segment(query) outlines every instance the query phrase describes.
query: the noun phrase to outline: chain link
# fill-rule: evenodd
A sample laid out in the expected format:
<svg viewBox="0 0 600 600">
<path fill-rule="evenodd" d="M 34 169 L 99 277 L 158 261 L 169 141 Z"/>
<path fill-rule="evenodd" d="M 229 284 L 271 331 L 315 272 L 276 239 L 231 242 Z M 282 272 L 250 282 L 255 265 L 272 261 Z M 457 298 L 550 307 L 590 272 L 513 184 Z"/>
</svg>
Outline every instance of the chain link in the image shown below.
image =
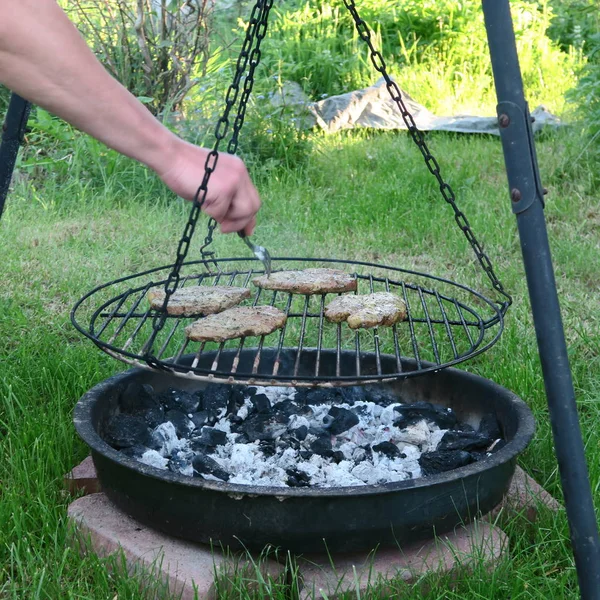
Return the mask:
<svg viewBox="0 0 600 600">
<path fill-rule="evenodd" d="M 492 263 L 471 228 L 466 216 L 458 207 L 456 203 L 456 197 L 451 187 L 442 177 L 439 163 L 428 148 L 423 134 L 418 128 L 413 117 L 404 104 L 400 89 L 387 72 L 386 64 L 382 55 L 374 46 L 371 37 L 371 32 L 366 22 L 360 17 L 354 0 L 343 0 L 353 19 L 358 33 L 361 38 L 368 46 L 372 63 L 377 71 L 381 73 L 386 83 L 386 87 L 392 99 L 398 107 L 404 122 L 414 142 L 421 152 L 428 169 L 438 182 L 440 191 L 444 199 L 453 209 L 456 222 L 471 246 L 483 270 L 489 279 L 494 289 L 506 299 L 501 303 L 504 314 L 512 302 L 512 298 L 506 291 L 494 271 Z"/>
<path fill-rule="evenodd" d="M 215 128 L 215 143 L 205 162 L 203 179 L 195 195 L 188 219 L 178 245 L 176 258 L 164 287 L 165 297 L 160 311 L 153 319 L 153 333 L 145 349 L 146 360 L 150 366 L 157 367 L 158 363 L 150 355 L 156 337 L 165 324 L 167 315 L 166 308 L 171 296 L 180 284 L 180 271 L 188 253 L 190 244 L 207 194 L 209 180 L 217 165 L 220 145 L 227 135 L 230 123 L 230 114 L 239 97 L 239 105 L 233 128 L 233 133 L 228 145 L 228 152 L 233 155 L 237 149 L 239 133 L 244 121 L 247 102 L 254 83 L 254 72 L 260 60 L 260 44 L 266 33 L 268 16 L 274 0 L 257 0 L 251 12 L 242 47 L 236 63 L 234 78 L 226 93 L 224 111 Z M 201 250 L 202 259 L 206 262 L 214 257 L 214 252 L 206 250 L 212 242 L 217 223 L 214 218 L 209 218 L 207 232 Z M 240 82 L 244 81 L 241 96 L 240 93 Z M 244 76 L 249 65 L 248 73 Z"/>
</svg>

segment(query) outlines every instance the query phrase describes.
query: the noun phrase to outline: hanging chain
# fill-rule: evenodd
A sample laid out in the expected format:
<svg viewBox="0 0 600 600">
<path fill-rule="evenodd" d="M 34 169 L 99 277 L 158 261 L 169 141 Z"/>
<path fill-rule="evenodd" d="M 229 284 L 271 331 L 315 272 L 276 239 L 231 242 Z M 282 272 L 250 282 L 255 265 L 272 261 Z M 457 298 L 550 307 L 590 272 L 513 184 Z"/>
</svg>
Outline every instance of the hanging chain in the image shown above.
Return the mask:
<svg viewBox="0 0 600 600">
<path fill-rule="evenodd" d="M 252 10 L 246 31 L 244 42 L 236 63 L 234 78 L 227 91 L 224 111 L 215 128 L 215 143 L 205 162 L 203 179 L 195 195 L 189 217 L 178 245 L 176 258 L 164 287 L 165 297 L 160 311 L 153 319 L 153 333 L 145 348 L 146 360 L 150 366 L 157 368 L 161 365 L 149 355 L 157 335 L 164 326 L 167 316 L 166 308 L 171 296 L 179 286 L 181 268 L 186 258 L 202 207 L 206 199 L 209 180 L 217 165 L 221 141 L 226 137 L 230 124 L 229 120 L 231 111 L 240 97 L 240 101 L 233 127 L 233 135 L 228 144 L 228 153 L 234 154 L 237 148 L 239 132 L 244 121 L 247 102 L 254 83 L 254 72 L 260 60 L 260 44 L 266 33 L 268 16 L 274 0 L 257 0 Z M 200 253 L 205 262 L 214 256 L 214 252 L 205 250 L 212 242 L 217 222 L 211 217 L 208 222 L 207 233 Z M 240 95 L 240 85 L 242 78 L 244 81 L 241 97 Z M 244 77 L 249 62 L 249 71 Z"/>
<path fill-rule="evenodd" d="M 495 273 L 490 259 L 484 251 L 483 247 L 476 237 L 465 215 L 457 206 L 455 193 L 442 177 L 439 164 L 427 146 L 423 133 L 418 128 L 413 117 L 404 104 L 401 91 L 396 82 L 391 79 L 386 69 L 386 64 L 381 53 L 374 47 L 371 37 L 371 32 L 367 24 L 359 15 L 354 0 L 342 0 L 352 16 L 360 38 L 368 45 L 371 60 L 376 70 L 383 76 L 390 96 L 398 107 L 405 124 L 413 140 L 422 154 L 428 169 L 438 182 L 440 191 L 444 199 L 453 208 L 455 221 L 465 236 L 474 251 L 481 266 L 488 277 L 494 289 L 506 299 L 501 304 L 503 315 L 512 303 L 512 298 L 506 291 Z"/>
</svg>

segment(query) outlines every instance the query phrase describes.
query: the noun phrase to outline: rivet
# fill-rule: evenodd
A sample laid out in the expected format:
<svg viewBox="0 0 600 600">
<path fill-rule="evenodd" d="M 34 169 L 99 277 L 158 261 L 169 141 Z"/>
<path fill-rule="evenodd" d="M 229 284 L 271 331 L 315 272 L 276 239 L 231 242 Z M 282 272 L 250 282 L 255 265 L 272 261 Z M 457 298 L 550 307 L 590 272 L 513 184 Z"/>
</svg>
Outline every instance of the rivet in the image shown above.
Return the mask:
<svg viewBox="0 0 600 600">
<path fill-rule="evenodd" d="M 530 122 L 533 123 L 535 123 L 536 119 L 535 117 L 531 116 L 530 118 Z"/>
<path fill-rule="evenodd" d="M 511 190 L 511 200 L 514 202 L 519 202 L 521 199 L 521 191 L 515 188 Z"/>
<path fill-rule="evenodd" d="M 499 123 L 500 127 L 505 128 L 510 124 L 510 120 L 509 116 L 505 114 L 501 114 L 499 117 Z"/>
</svg>

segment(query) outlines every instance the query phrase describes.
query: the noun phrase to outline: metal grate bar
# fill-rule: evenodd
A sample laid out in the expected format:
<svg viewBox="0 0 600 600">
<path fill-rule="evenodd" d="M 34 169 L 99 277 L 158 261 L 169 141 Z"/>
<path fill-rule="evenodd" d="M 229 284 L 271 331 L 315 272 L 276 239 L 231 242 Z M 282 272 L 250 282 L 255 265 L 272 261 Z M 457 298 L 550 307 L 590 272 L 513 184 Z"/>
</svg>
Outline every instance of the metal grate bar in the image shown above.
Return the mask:
<svg viewBox="0 0 600 600">
<path fill-rule="evenodd" d="M 394 348 L 396 359 L 396 364 L 399 374 L 403 369 L 401 361 L 401 354 L 398 337 L 397 326 L 395 323 L 392 327 L 392 331 L 394 342 Z M 390 293 L 390 285 L 389 280 L 386 276 L 385 281 L 386 291 Z"/>
<path fill-rule="evenodd" d="M 356 332 L 355 337 L 355 341 L 356 363 L 356 375 L 360 377 L 361 373 L 361 362 L 360 355 L 361 357 L 360 348 L 360 336 L 358 332 Z"/>
<path fill-rule="evenodd" d="M 108 341 L 109 344 L 112 344 L 124 328 L 131 316 L 131 315 L 139 305 L 151 286 L 151 281 L 144 289 L 137 299 L 132 305 L 130 309 L 120 323 L 113 334 Z"/>
<path fill-rule="evenodd" d="M 261 358 L 264 342 L 266 335 L 260 336 L 258 347 L 253 364 L 252 374 L 257 374 Z M 274 291 L 270 306 L 274 306 L 276 301 L 277 295 L 277 291 Z"/>
<path fill-rule="evenodd" d="M 306 295 L 304 309 L 301 326 L 300 336 L 294 368 L 294 376 L 297 376 L 299 368 L 300 362 L 300 358 L 303 348 L 304 340 L 306 329 L 306 324 L 307 314 L 310 298 L 310 296 Z"/>
<path fill-rule="evenodd" d="M 114 310 L 109 313 L 103 324 L 100 328 L 100 330 L 96 333 L 97 337 L 100 337 L 110 323 L 115 317 L 115 316 L 118 311 L 123 305 L 130 294 L 130 291 L 121 297 L 120 300 L 115 307 Z"/>
<path fill-rule="evenodd" d="M 465 331 L 471 345 L 472 348 L 474 344 L 474 342 L 471 333 L 464 318 L 463 312 L 458 303 L 455 299 L 454 304 L 456 308 L 457 314 L 458 314 L 462 324 L 464 331 Z"/>
<path fill-rule="evenodd" d="M 198 350 L 195 355 L 190 368 L 191 373 L 197 366 L 206 345 L 205 341 L 201 342 Z M 189 339 L 186 339 L 182 347 L 177 356 L 176 362 L 178 362 L 184 350 L 187 346 L 189 342 Z"/>
<path fill-rule="evenodd" d="M 320 304 L 321 304 L 320 313 L 318 335 L 317 349 L 316 358 L 315 373 L 315 377 L 319 377 L 320 364 L 322 348 L 323 336 L 323 327 L 325 307 L 325 295 L 321 295 Z"/>
<path fill-rule="evenodd" d="M 376 359 L 376 366 L 378 375 L 382 375 L 381 362 L 380 345 L 379 332 L 377 326 L 373 330 L 374 343 Z M 369 277 L 369 284 L 371 293 L 374 293 L 373 278 L 371 274 Z"/>
<path fill-rule="evenodd" d="M 431 320 L 429 314 L 428 307 L 421 289 L 419 289 L 419 295 L 424 313 L 432 345 L 432 348 L 437 365 L 441 363 L 437 344 L 436 342 Z"/>
<path fill-rule="evenodd" d="M 445 323 L 446 330 L 454 357 L 454 358 L 458 358 L 458 354 L 456 344 L 452 332 L 451 328 L 448 321 L 446 312 L 441 299 L 439 295 L 436 290 L 436 298 L 438 302 L 439 307 Z"/>
<path fill-rule="evenodd" d="M 216 353 L 215 357 L 211 366 L 211 371 L 216 372 L 218 371 L 218 363 L 220 359 L 220 357 L 225 345 L 225 342 L 221 342 Z"/>
<path fill-rule="evenodd" d="M 414 324 L 414 320 L 411 313 L 411 309 L 410 304 L 406 290 L 406 287 L 404 283 L 402 283 L 402 287 L 404 300 L 407 308 L 407 316 L 409 324 L 409 327 L 413 350 L 418 369 L 421 369 L 422 367 L 418 345 L 415 333 Z"/>
<path fill-rule="evenodd" d="M 273 377 L 277 376 L 280 364 L 280 358 L 287 327 L 288 322 L 288 318 L 286 316 L 286 320 L 281 330 L 277 349 L 272 372 Z M 293 294 L 289 294 L 285 312 L 288 316 L 291 308 L 293 298 Z"/>
<path fill-rule="evenodd" d="M 342 335 L 341 330 L 341 323 L 337 323 L 337 333 L 336 356 L 336 377 L 340 377 L 341 371 L 341 339 Z"/>
<path fill-rule="evenodd" d="M 235 357 L 234 357 L 231 369 L 231 374 L 235 374 L 239 365 L 239 362 L 241 355 L 245 342 L 245 338 L 242 338 L 240 341 Z"/>
</svg>

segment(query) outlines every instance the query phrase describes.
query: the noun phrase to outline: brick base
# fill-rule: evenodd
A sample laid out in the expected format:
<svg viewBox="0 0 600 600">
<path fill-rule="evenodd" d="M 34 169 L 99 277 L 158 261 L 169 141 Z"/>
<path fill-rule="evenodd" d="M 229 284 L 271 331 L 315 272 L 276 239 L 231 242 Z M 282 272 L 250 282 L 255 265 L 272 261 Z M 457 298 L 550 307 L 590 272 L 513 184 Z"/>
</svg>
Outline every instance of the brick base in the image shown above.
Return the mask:
<svg viewBox="0 0 600 600">
<path fill-rule="evenodd" d="M 555 511 L 561 505 L 518 467 L 510 489 L 501 504 L 484 519 L 457 529 L 436 539 L 398 549 L 384 549 L 371 554 L 361 553 L 331 557 L 322 555 L 298 557 L 300 579 L 303 584 L 301 600 L 326 597 L 332 600 L 347 591 L 362 592 L 372 583 L 399 577 L 410 583 L 429 572 L 449 572 L 458 567 L 467 567 L 473 563 L 493 568 L 508 552 L 507 536 L 494 524 L 500 516 L 521 513 L 534 522 L 540 503 Z M 68 514 L 78 533 L 87 543 L 87 549 L 103 557 L 123 550 L 129 572 L 144 570 L 166 582 L 171 592 L 182 600 L 213 600 L 216 596 L 215 573 L 229 573 L 233 569 L 248 569 L 249 579 L 255 571 L 255 562 L 248 558 L 232 558 L 206 546 L 177 539 L 155 531 L 137 522 L 114 506 L 103 493 L 94 493 L 75 500 L 69 507 Z M 100 489 L 90 457 L 64 478 L 70 491 L 87 493 Z M 282 577 L 285 568 L 273 560 L 263 559 L 260 570 L 274 578 Z"/>
</svg>

